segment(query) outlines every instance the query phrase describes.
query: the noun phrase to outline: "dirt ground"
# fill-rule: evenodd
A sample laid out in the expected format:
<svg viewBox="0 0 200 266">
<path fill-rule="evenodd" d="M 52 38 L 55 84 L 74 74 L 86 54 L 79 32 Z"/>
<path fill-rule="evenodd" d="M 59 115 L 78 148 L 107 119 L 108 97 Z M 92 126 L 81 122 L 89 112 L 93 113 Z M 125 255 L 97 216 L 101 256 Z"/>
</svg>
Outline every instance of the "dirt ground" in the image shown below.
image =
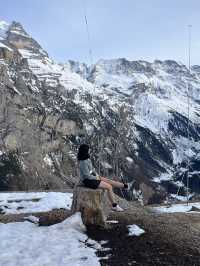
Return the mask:
<svg viewBox="0 0 200 266">
<path fill-rule="evenodd" d="M 114 265 L 123 266 L 127 265 L 148 266 L 159 266 L 163 265 L 170 266 L 200 266 L 200 256 L 199 252 L 189 248 L 182 247 L 178 248 L 176 245 L 170 244 L 162 239 L 159 235 L 155 235 L 148 232 L 140 236 L 128 236 L 128 231 L 125 225 L 119 224 L 121 225 L 115 225 L 107 231 L 93 228 L 88 229 L 88 236 L 93 239 L 98 240 L 106 240 L 110 241 L 102 246 L 105 248 L 110 248 L 110 250 L 104 251 L 97 251 L 96 255 L 101 258 L 100 262 L 102 266 L 116 266 Z"/>
<path fill-rule="evenodd" d="M 102 246 L 111 250 L 103 251 L 97 251 L 97 255 L 102 259 L 100 261 L 102 266 L 127 266 L 131 265 L 144 266 L 200 266 L 200 213 L 180 213 L 162 214 L 154 213 L 148 208 L 132 204 L 132 205 L 129 209 L 122 213 L 112 212 L 108 218 L 108 220 L 114 220 L 118 221 L 118 224 L 109 224 L 107 229 L 96 228 L 91 226 L 87 227 L 87 233 L 89 237 L 95 240 L 107 240 L 108 242 Z M 127 226 L 127 225 L 136 224 L 146 231 L 140 236 L 129 236 Z"/>
</svg>

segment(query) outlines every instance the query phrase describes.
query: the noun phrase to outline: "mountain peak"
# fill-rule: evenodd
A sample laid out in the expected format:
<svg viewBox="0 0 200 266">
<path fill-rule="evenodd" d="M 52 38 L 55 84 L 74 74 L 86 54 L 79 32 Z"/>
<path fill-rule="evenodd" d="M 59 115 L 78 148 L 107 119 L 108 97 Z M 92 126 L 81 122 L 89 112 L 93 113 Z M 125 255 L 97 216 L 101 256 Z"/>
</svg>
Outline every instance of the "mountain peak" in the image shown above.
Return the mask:
<svg viewBox="0 0 200 266">
<path fill-rule="evenodd" d="M 27 38 L 31 38 L 31 36 L 25 31 L 23 27 L 19 22 L 13 21 L 10 26 L 8 32 L 10 34 L 17 35 L 19 37 Z"/>
<path fill-rule="evenodd" d="M 21 52 L 26 51 L 29 51 L 29 54 L 31 57 L 30 52 L 35 54 L 34 55 L 34 56 L 45 57 L 49 55 L 42 49 L 42 48 L 37 41 L 34 40 L 31 35 L 28 34 L 25 30 L 21 23 L 14 21 L 10 24 L 2 20 L 2 22 L 0 19 L 0 41 L 2 40 L 5 45 L 9 46 L 14 47 L 20 51 L 21 49 Z M 27 56 L 27 52 L 26 53 Z"/>
<path fill-rule="evenodd" d="M 22 25 L 18 22 L 14 21 L 11 23 L 9 23 L 3 20 L 0 20 L 0 35 L 1 39 L 5 39 L 10 35 L 12 34 L 17 35 L 28 38 L 30 38 L 30 36 L 24 29 Z"/>
</svg>

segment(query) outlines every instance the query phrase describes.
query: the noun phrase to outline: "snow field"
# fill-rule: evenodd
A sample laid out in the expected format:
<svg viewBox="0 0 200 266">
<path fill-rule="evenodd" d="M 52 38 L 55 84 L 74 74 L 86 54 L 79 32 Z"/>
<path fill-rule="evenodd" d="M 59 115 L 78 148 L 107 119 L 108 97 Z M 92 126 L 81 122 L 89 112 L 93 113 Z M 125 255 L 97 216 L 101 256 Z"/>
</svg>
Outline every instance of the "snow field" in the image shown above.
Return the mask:
<svg viewBox="0 0 200 266">
<path fill-rule="evenodd" d="M 73 266 L 80 266 L 78 265 L 87 266 L 95 266 L 100 264 L 95 254 L 96 249 L 92 246 L 102 246 L 94 241 L 89 244 L 93 247 L 86 246 L 85 243 L 88 237 L 84 232 L 85 231 L 85 227 L 82 222 L 80 213 L 76 213 L 62 222 L 48 227 L 41 227 L 29 222 L 25 222 L 4 224 L 0 224 L 0 265 L 7 266 L 14 266 L 18 265 L 23 266 L 64 266 L 68 265 Z"/>
<path fill-rule="evenodd" d="M 0 209 L 6 214 L 32 213 L 37 212 L 43 212 L 50 211 L 54 209 L 64 208 L 65 209 L 70 209 L 71 207 L 72 201 L 72 197 L 73 197 L 72 193 L 52 192 L 32 192 L 28 193 L 24 192 L 25 193 L 0 193 Z"/>
</svg>

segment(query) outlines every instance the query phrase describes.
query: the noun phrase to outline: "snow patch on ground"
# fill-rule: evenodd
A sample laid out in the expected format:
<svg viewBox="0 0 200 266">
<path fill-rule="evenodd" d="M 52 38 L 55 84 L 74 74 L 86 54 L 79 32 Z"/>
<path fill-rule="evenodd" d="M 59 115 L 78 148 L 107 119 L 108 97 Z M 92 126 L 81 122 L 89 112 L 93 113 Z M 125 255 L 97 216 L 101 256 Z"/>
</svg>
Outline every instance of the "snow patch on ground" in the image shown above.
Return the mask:
<svg viewBox="0 0 200 266">
<path fill-rule="evenodd" d="M 106 223 L 116 224 L 119 223 L 117 220 L 107 220 Z"/>
<path fill-rule="evenodd" d="M 23 219 L 34 223 L 37 224 L 39 223 L 39 218 L 32 215 L 31 215 L 27 217 L 23 217 L 25 218 Z"/>
<path fill-rule="evenodd" d="M 187 201 L 187 196 L 183 196 L 175 194 L 170 194 L 171 197 L 180 201 Z M 188 197 L 189 199 L 193 197 L 191 196 L 194 196 L 194 194 L 189 194 Z"/>
<path fill-rule="evenodd" d="M 39 227 L 33 223 L 27 222 L 10 223 L 6 224 L 0 224 L 0 264 L 4 266 L 14 266 L 18 265 L 23 266 L 59 266 L 64 266 L 68 265 L 73 266 L 80 266 L 78 265 L 86 266 L 90 265 L 95 266 L 100 264 L 95 254 L 96 250 L 92 247 L 85 246 L 85 242 L 88 238 L 84 231 L 85 231 L 85 227 L 82 222 L 80 213 L 77 213 L 68 218 L 61 223 L 46 227 Z"/>
<path fill-rule="evenodd" d="M 72 200 L 72 193 L 50 192 L 32 192 L 30 193 L 1 193 L 0 196 L 0 207 L 2 211 L 6 214 L 32 213 L 37 212 L 44 212 L 60 208 L 69 209 L 71 208 Z M 39 199 L 38 201 L 34 201 L 34 199 Z"/>
<path fill-rule="evenodd" d="M 193 206 L 199 209 L 200 209 L 200 202 L 196 202 L 198 203 L 189 203 L 188 205 L 186 204 L 173 204 L 169 206 L 164 206 L 154 207 L 150 208 L 156 212 L 163 213 L 172 213 L 185 212 L 183 213 L 189 212 L 192 208 Z M 200 213 L 200 212 L 196 212 L 199 213 Z"/>
<path fill-rule="evenodd" d="M 144 233 L 146 232 L 141 228 L 138 226 L 134 224 L 132 225 L 128 225 L 127 227 L 129 231 L 129 236 L 139 236 Z"/>
</svg>

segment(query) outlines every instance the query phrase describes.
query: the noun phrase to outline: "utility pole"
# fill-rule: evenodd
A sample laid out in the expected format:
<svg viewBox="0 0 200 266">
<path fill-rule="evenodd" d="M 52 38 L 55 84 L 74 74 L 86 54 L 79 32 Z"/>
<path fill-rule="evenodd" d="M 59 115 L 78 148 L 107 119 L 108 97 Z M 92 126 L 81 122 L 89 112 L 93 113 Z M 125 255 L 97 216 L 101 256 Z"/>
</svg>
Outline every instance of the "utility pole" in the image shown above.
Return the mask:
<svg viewBox="0 0 200 266">
<path fill-rule="evenodd" d="M 190 115 L 190 80 L 188 82 L 187 100 L 187 106 L 188 104 L 187 113 L 188 117 L 187 130 L 188 148 L 187 153 L 187 172 L 187 206 L 189 203 L 189 177 L 190 179 L 189 172 L 190 162 L 189 158 L 189 154 L 190 138 L 190 121 L 189 123 Z M 188 64 L 189 74 L 191 74 L 191 33 L 192 25 L 188 25 Z M 188 78 L 190 79 L 190 77 Z"/>
</svg>

